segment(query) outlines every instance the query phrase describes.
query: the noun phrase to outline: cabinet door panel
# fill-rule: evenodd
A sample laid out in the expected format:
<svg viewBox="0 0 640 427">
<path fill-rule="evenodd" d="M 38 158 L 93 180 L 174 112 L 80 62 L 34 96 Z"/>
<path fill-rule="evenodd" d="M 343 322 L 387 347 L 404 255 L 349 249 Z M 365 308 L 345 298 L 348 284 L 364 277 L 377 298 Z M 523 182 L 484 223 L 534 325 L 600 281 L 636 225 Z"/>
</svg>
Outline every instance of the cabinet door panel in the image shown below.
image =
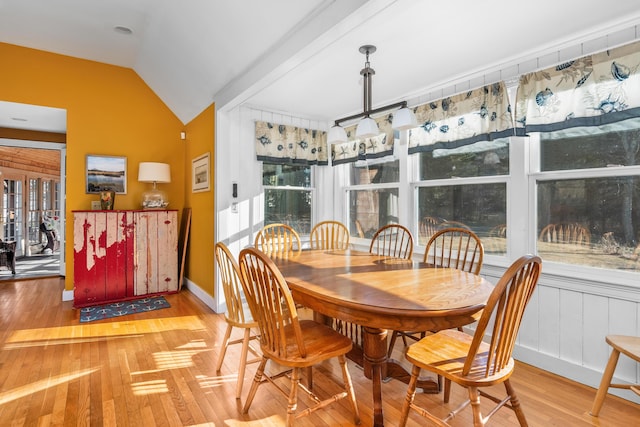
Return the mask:
<svg viewBox="0 0 640 427">
<path fill-rule="evenodd" d="M 135 254 L 134 269 L 134 277 L 135 295 L 144 295 L 149 293 L 149 289 L 148 284 L 149 280 L 148 265 L 148 248 L 146 244 L 147 240 L 148 217 L 145 213 L 137 212 L 135 215 L 135 224 L 134 247 Z"/>
<path fill-rule="evenodd" d="M 132 234 L 132 218 L 130 213 L 121 211 L 112 212 L 106 213 L 105 236 L 106 236 L 105 249 L 105 266 L 106 300 L 112 300 L 123 299 L 134 295 L 133 290 L 133 281 L 128 279 L 126 274 L 127 270 L 133 263 L 133 254 L 127 250 L 128 242 Z"/>
<path fill-rule="evenodd" d="M 79 306 L 86 305 L 96 301 L 100 301 L 101 296 L 98 294 L 101 287 L 96 285 L 95 250 L 95 214 L 87 213 L 74 213 L 74 305 Z"/>
<path fill-rule="evenodd" d="M 174 291 L 178 290 L 177 274 L 178 268 L 178 261 L 177 254 L 178 248 L 177 211 L 166 211 L 159 217 L 158 224 L 158 236 L 157 234 L 158 245 L 157 249 L 159 288 L 161 292 Z"/>
</svg>

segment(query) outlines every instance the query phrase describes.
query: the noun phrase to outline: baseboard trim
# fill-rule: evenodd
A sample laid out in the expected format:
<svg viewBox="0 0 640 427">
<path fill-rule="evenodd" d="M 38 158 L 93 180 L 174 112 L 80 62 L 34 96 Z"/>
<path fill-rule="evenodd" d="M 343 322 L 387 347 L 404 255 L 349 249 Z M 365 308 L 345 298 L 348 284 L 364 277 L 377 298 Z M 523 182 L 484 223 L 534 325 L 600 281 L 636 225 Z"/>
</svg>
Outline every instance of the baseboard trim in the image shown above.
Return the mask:
<svg viewBox="0 0 640 427">
<path fill-rule="evenodd" d="M 602 376 L 602 372 L 594 370 L 584 366 L 580 366 L 537 351 L 533 349 L 521 346 L 516 346 L 513 355 L 514 359 L 577 382 L 595 389 L 598 389 Z M 622 389 L 616 389 L 610 388 L 608 392 L 621 398 L 636 403 L 640 403 L 640 398 L 630 391 Z M 612 382 L 624 383 L 626 381 L 616 378 L 614 374 L 614 378 Z"/>
<path fill-rule="evenodd" d="M 217 312 L 215 308 L 216 305 L 213 297 L 207 293 L 194 282 L 185 277 L 184 280 L 184 286 L 199 299 L 206 305 L 210 308 L 215 312 Z"/>
<path fill-rule="evenodd" d="M 62 301 L 73 301 L 74 299 L 74 291 L 72 290 L 68 290 L 64 289 L 62 293 Z"/>
</svg>

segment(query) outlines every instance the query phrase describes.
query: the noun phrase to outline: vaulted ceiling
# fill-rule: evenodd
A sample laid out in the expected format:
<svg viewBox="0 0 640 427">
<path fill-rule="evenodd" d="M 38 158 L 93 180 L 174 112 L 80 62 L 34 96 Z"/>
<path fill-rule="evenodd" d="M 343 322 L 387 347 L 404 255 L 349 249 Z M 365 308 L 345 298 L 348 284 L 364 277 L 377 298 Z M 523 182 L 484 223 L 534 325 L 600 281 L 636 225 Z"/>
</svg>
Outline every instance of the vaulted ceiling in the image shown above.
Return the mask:
<svg viewBox="0 0 640 427">
<path fill-rule="evenodd" d="M 627 28 L 640 23 L 640 9 L 634 1 L 604 2 L 600 0 L 539 0 L 535 2 L 514 2 L 510 0 L 368 0 L 250 0 L 234 1 L 212 0 L 0 0 L 0 42 L 13 44 L 131 68 L 135 71 L 183 122 L 187 123 L 214 101 L 219 109 L 245 103 L 258 107 L 317 120 L 327 121 L 362 110 L 361 71 L 365 59 L 358 51 L 359 45 L 374 44 L 378 51 L 369 58 L 376 73 L 373 79 L 373 107 L 379 106 L 413 94 L 507 66 L 549 51 L 574 45 L 588 34 L 600 35 L 609 34 L 616 28 Z M 0 127 L 5 125 L 12 103 L 0 103 Z"/>
</svg>

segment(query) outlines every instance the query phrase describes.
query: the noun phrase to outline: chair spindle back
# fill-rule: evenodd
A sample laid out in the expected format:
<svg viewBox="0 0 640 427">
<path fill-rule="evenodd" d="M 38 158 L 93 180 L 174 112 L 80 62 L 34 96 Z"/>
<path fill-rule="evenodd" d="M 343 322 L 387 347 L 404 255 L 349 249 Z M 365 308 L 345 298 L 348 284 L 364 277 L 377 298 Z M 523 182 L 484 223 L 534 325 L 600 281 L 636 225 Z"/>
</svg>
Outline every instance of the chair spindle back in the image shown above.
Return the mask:
<svg viewBox="0 0 640 427">
<path fill-rule="evenodd" d="M 375 254 L 388 256 L 410 260 L 411 259 L 413 248 L 413 238 L 409 230 L 404 226 L 397 224 L 388 224 L 377 230 L 371 241 L 369 252 Z"/>
</svg>

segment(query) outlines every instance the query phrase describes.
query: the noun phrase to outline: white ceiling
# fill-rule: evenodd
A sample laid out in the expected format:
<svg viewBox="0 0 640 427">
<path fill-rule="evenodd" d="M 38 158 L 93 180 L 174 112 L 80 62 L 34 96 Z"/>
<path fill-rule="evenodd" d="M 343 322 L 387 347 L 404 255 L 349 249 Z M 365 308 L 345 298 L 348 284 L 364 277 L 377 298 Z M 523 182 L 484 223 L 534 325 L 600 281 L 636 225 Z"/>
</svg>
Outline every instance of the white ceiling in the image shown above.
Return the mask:
<svg viewBox="0 0 640 427">
<path fill-rule="evenodd" d="M 359 45 L 376 44 L 378 51 L 369 59 L 376 73 L 373 79 L 373 108 L 512 64 L 554 49 L 570 46 L 590 34 L 603 34 L 640 23 L 640 7 L 636 1 L 604 2 L 600 0 L 540 0 L 525 3 L 508 0 L 304 0 L 228 0 L 0 0 L 0 42 L 8 43 L 132 68 L 168 106 L 183 123 L 187 123 L 215 100 L 217 108 L 228 108 L 243 103 L 275 111 L 327 122 L 342 116 L 362 111 L 361 71 L 365 57 L 358 52 Z M 13 102 L 0 102 L 0 126 L 58 131 L 61 125 L 43 125 L 47 111 L 23 107 L 19 111 Z M 128 26 L 133 32 L 129 36 L 115 31 L 114 26 Z M 56 120 L 62 120 L 59 109 L 52 109 Z"/>
</svg>

